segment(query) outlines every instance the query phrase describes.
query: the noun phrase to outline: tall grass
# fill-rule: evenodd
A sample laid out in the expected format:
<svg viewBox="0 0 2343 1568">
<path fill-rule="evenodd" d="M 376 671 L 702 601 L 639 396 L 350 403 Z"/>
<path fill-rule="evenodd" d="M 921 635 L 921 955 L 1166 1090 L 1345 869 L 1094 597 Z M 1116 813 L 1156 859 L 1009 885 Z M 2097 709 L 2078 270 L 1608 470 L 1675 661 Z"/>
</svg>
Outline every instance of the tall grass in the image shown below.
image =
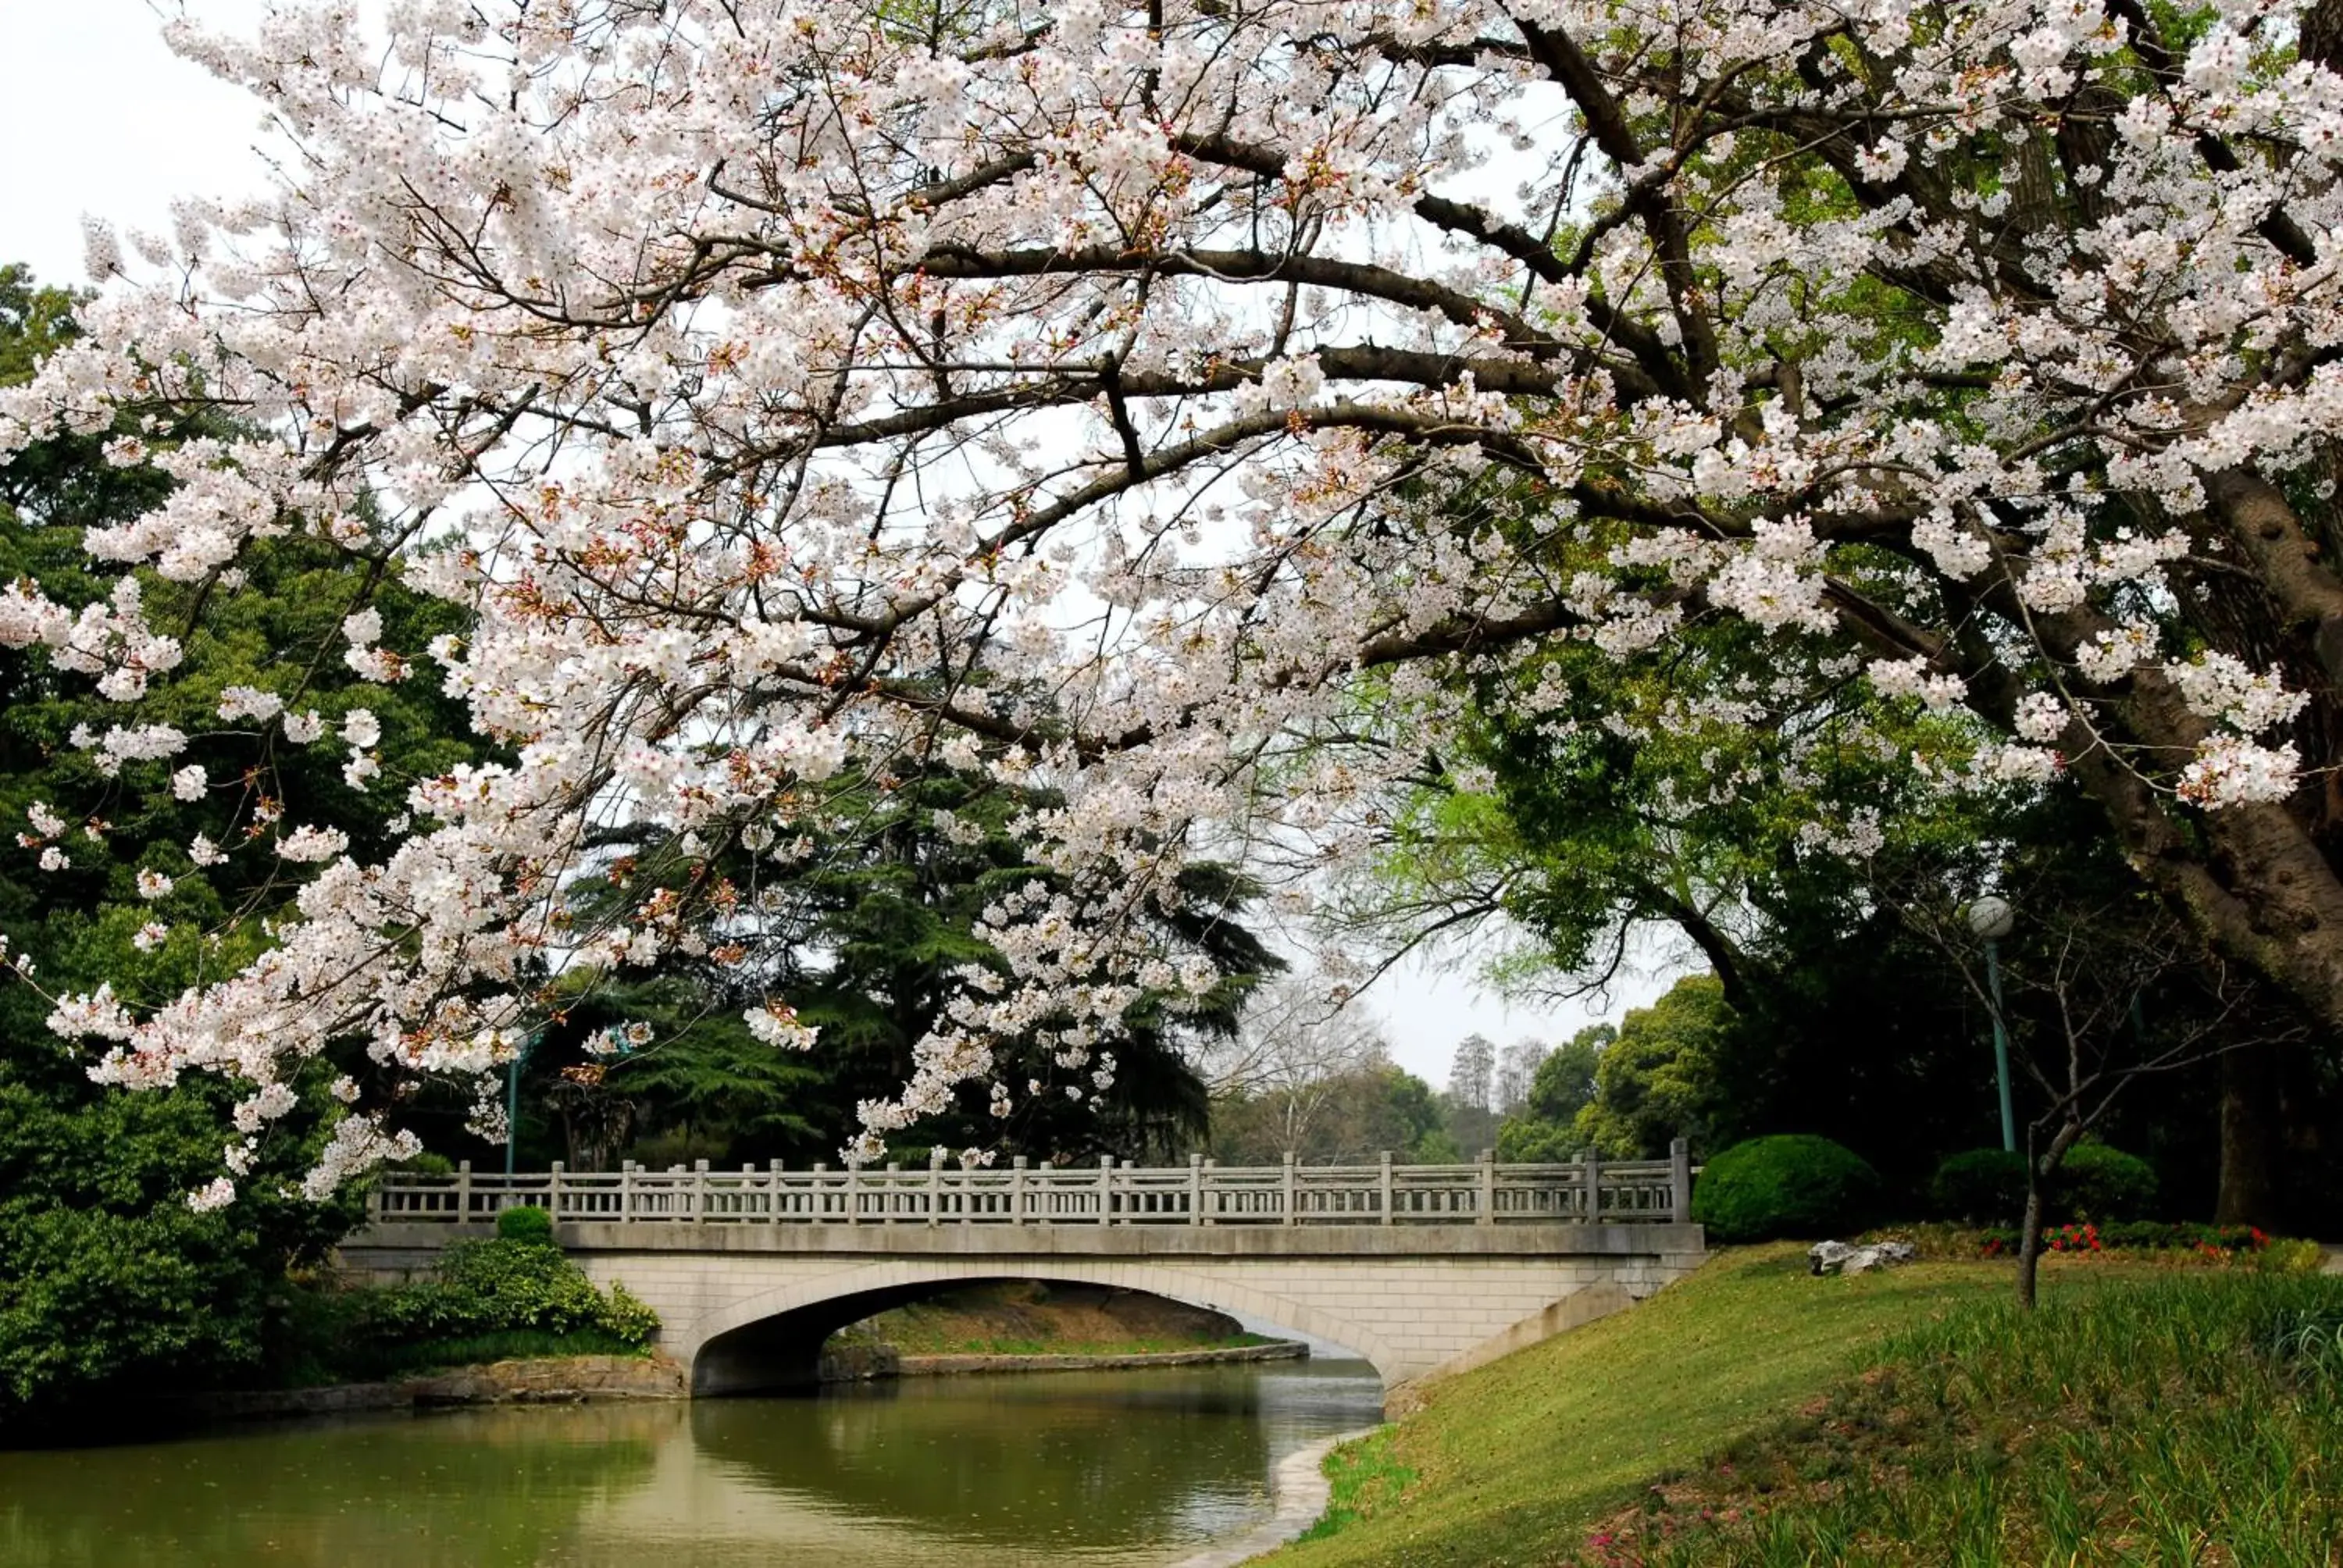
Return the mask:
<svg viewBox="0 0 2343 1568">
<path fill-rule="evenodd" d="M 2115 1283 L 2023 1315 L 2005 1303 L 1969 1302 L 1884 1342 L 1873 1371 L 1845 1383 L 1793 1425 L 1742 1445 L 1712 1466 L 1654 1488 L 1644 1508 L 1590 1537 L 1578 1560 L 1607 1568 L 1809 1568 L 1815 1564 L 2236 1564 L 2242 1568 L 2309 1568 L 2343 1563 L 2343 1280 L 2227 1273 Z"/>
<path fill-rule="evenodd" d="M 1369 1512 L 1401 1496 L 1417 1478 L 1417 1473 L 1398 1460 L 1392 1449 L 1393 1428 L 1385 1425 L 1364 1436 L 1339 1445 L 1330 1454 L 1323 1468 L 1330 1483 L 1328 1504 L 1319 1518 L 1299 1539 L 1312 1541 L 1331 1537 Z"/>
</svg>

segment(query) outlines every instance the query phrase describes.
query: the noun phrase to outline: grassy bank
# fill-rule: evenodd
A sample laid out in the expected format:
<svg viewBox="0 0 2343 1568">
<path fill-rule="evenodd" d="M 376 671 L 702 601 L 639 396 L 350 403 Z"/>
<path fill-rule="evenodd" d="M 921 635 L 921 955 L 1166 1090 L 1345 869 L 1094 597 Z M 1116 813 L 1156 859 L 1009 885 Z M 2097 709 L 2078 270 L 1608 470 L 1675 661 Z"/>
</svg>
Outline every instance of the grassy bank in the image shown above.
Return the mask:
<svg viewBox="0 0 2343 1568">
<path fill-rule="evenodd" d="M 1088 1286 L 1019 1281 L 972 1286 L 881 1313 L 842 1331 L 829 1342 L 831 1352 L 882 1351 L 910 1357 L 960 1354 L 1121 1356 L 1251 1346 L 1270 1342 L 1222 1313 L 1143 1293 Z"/>
<path fill-rule="evenodd" d="M 2024 1322 L 2007 1309 L 2007 1266 L 1941 1261 L 1852 1280 L 1812 1280 L 1795 1247 L 1729 1253 L 1649 1302 L 1435 1387 L 1421 1410 L 1335 1457 L 1331 1510 L 1313 1535 L 1267 1560 L 1281 1568 L 1339 1564 L 1562 1564 L 2077 1562 L 2320 1563 L 2337 1528 L 2337 1477 L 2318 1455 L 2343 1452 L 2336 1386 L 2343 1354 L 2316 1350 L 2343 1315 L 2343 1281 L 2134 1267 L 2103 1259 L 2047 1261 L 2043 1312 Z M 2187 1530 L 2234 1536 L 2240 1551 L 2170 1553 Z M 2275 1347 L 2288 1322 L 2304 1348 L 2286 1354 Z"/>
</svg>

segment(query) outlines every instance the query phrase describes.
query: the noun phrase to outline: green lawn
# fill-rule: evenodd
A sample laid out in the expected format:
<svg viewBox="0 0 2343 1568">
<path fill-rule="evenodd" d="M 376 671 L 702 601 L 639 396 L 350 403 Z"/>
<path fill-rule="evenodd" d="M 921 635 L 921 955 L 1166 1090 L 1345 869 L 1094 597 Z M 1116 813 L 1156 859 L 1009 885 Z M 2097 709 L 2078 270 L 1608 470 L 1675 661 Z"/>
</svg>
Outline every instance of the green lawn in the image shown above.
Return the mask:
<svg viewBox="0 0 2343 1568">
<path fill-rule="evenodd" d="M 1867 1529 L 1846 1500 L 1861 1490 L 1844 1478 L 1873 1466 L 1861 1423 L 1840 1420 L 1867 1385 L 1854 1379 L 1891 1342 L 1913 1356 L 1958 1359 L 1961 1344 L 1992 1345 L 1996 1355 L 2039 1332 L 2000 1312 L 2012 1279 L 2006 1264 L 1932 1262 L 1850 1280 L 1810 1278 L 1800 1248 L 1779 1246 L 1724 1252 L 1699 1272 L 1644 1304 L 1433 1387 L 1422 1409 L 1334 1458 L 1334 1504 L 1314 1535 L 1262 1561 L 1283 1568 L 1341 1564 L 1540 1564 L 1572 1561 L 1594 1530 L 1650 1498 L 1654 1482 L 1690 1471 L 1718 1504 L 1838 1511 L 1831 1528 Z M 2057 1342 L 2111 1344 L 2101 1316 L 2160 1332 L 2167 1297 L 2195 1292 L 2197 1317 L 2230 1300 L 2263 1304 L 2331 1282 L 2184 1273 L 2101 1260 L 2052 1262 L 2044 1272 L 2045 1313 L 2085 1292 L 2123 1311 L 2049 1317 Z M 1756 1500 L 1736 1471 L 1698 1473 L 1728 1446 L 1745 1464 L 1761 1464 L 1769 1450 L 1828 1458 L 1839 1478 Z M 1946 1474 L 1991 1474 L 2011 1442 L 2004 1433 L 1970 1434 L 1961 1409 L 1940 1411 L 1930 1452 L 1960 1448 Z M 1750 1557 L 1718 1543 L 1684 1561 L 1834 1562 L 1835 1554 Z M 2071 1376 L 2120 1389 L 2131 1370 L 2105 1356 Z M 1866 1495 L 1907 1497 L 1938 1483 L 1902 1484 L 1922 1468 L 1881 1471 L 1891 1483 Z M 1845 1439 L 1827 1454 L 1815 1435 L 1835 1421 L 1855 1433 L 1851 1464 Z M 2138 1282 L 2151 1307 L 2143 1319 L 2133 1292 L 2103 1291 L 2116 1282 Z M 1907 1435 L 1886 1452 L 1893 1465 L 1907 1465 L 1915 1447 Z M 2054 1396 L 2038 1430 L 2056 1432 L 2062 1423 Z M 2301 1423 L 2262 1436 L 2283 1445 Z M 2315 1476 L 2307 1493 L 2321 1507 Z"/>
</svg>

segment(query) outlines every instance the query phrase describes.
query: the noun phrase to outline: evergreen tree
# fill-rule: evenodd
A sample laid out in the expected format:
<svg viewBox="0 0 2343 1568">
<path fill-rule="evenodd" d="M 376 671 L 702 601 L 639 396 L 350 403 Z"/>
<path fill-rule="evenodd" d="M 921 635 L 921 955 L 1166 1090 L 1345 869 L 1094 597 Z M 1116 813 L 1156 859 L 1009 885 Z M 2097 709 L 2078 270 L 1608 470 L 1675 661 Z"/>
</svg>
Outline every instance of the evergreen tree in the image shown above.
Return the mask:
<svg viewBox="0 0 2343 1568">
<path fill-rule="evenodd" d="M 89 1055 L 47 1030 L 48 993 L 106 984 L 149 1006 L 257 953 L 287 895 L 268 859 L 224 845 L 225 861 L 194 877 L 189 844 L 217 823 L 128 762 L 110 772 L 75 731 L 106 724 L 108 704 L 35 649 L 0 649 L 0 814 L 24 837 L 0 852 L 0 933 L 32 969 L 0 985 L 0 1422 L 48 1419 L 107 1389 L 153 1391 L 252 1376 L 284 1300 L 287 1267 L 319 1257 L 358 1217 L 356 1193 L 315 1203 L 297 1188 L 339 1106 L 325 1091 L 334 1076 L 365 1077 L 372 1065 L 353 1051 L 317 1064 L 294 1085 L 304 1105 L 250 1147 L 221 1141 L 236 1093 L 210 1074 L 186 1073 L 171 1088 L 135 1092 L 92 1084 Z M 455 612 L 295 535 L 249 552 L 241 571 L 187 585 L 142 578 L 146 603 L 189 626 L 181 664 L 154 678 L 157 714 L 195 735 L 216 731 L 224 687 L 282 679 L 284 663 L 334 642 L 339 617 L 368 602 L 407 636 L 454 628 Z M 362 790 L 341 779 L 350 753 L 328 742 L 303 748 L 216 733 L 169 765 L 206 769 L 206 794 L 227 791 L 249 823 L 294 779 L 362 854 L 380 852 L 403 806 L 401 772 L 434 771 L 471 754 L 457 705 L 421 684 L 357 690 L 347 671 L 317 667 L 297 678 L 306 701 L 337 719 L 361 704 L 378 716 L 382 775 Z M 76 608 L 98 598 L 80 532 L 135 517 L 169 489 L 156 467 L 106 460 L 107 432 L 37 442 L 0 469 L 0 582 L 31 578 L 53 598 Z M 72 297 L 0 266 L 0 384 L 19 381 L 72 333 Z M 186 1199 L 222 1173 L 224 1161 L 249 1164 L 233 1207 L 198 1213 Z M 206 436 L 196 425 L 140 432 L 155 449 Z M 66 824 L 60 834 L 41 830 L 44 813 Z"/>
<path fill-rule="evenodd" d="M 898 1093 L 963 970 L 1004 967 L 978 932 L 987 909 L 1006 894 L 1053 880 L 1009 832 L 1016 816 L 1052 806 L 1046 790 L 1013 788 L 937 762 L 892 777 L 876 808 L 860 799 L 852 813 L 809 812 L 806 844 L 738 842 L 698 855 L 661 835 L 633 829 L 609 838 L 604 886 L 581 890 L 583 907 L 617 895 L 641 900 L 646 885 L 719 889 L 739 911 L 718 946 L 649 986 L 582 984 L 535 1077 L 550 1111 L 585 1101 L 580 1085 L 632 1107 L 632 1141 L 648 1158 L 833 1159 L 859 1129 L 860 1105 Z M 1126 1014 L 1127 1032 L 1080 1068 L 1062 1066 L 1046 1038 L 1055 1020 L 1039 1020 L 1031 1037 L 995 1049 L 1002 1080 L 1020 1087 L 1002 1113 L 973 1087 L 889 1138 L 891 1157 L 923 1162 L 931 1148 L 981 1149 L 1063 1161 L 1178 1158 L 1206 1141 L 1209 1096 L 1193 1062 L 1198 1042 L 1235 1030 L 1244 997 L 1260 978 L 1283 966 L 1240 920 L 1256 890 L 1222 867 L 1192 866 L 1172 895 L 1146 898 L 1142 913 L 1169 957 L 1208 959 L 1219 978 L 1198 1007 L 1174 1009 L 1165 996 L 1149 995 Z M 802 1025 L 820 1030 L 819 1048 L 800 1057 L 749 1039 L 739 1015 L 768 999 L 783 999 Z M 590 1062 L 585 1047 L 632 1020 L 650 1023 L 646 1045 Z"/>
</svg>

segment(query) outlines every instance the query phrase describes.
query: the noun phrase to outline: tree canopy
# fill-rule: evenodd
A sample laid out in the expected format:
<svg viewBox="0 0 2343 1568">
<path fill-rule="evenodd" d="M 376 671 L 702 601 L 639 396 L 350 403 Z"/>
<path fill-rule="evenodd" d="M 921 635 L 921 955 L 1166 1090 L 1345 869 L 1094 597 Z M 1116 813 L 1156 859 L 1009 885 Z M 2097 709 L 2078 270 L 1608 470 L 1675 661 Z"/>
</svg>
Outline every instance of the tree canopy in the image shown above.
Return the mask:
<svg viewBox="0 0 2343 1568">
<path fill-rule="evenodd" d="M 397 8 L 386 19 L 304 0 L 240 40 L 176 28 L 178 47 L 266 98 L 301 174 L 248 209 L 192 206 L 145 263 L 93 236 L 107 290 L 29 388 L 0 395 L 0 452 L 73 431 L 178 481 L 147 510 L 86 538 L 99 578 L 135 568 L 197 602 L 288 528 L 378 562 L 474 618 L 460 637 L 347 619 L 325 651 L 387 687 L 434 668 L 508 760 L 424 780 L 396 840 L 358 846 L 302 790 L 254 841 L 304 889 L 266 950 L 155 1006 L 95 991 L 60 1011 L 133 1081 L 220 1064 L 255 1082 L 353 1037 L 417 1070 L 491 1069 L 546 1011 L 545 960 L 627 967 L 759 938 L 690 866 L 936 758 L 1050 789 L 1016 830 L 1052 879 L 988 908 L 980 965 L 920 1045 L 904 1091 L 868 1109 L 877 1141 L 995 1076 L 991 1041 L 1042 1033 L 1071 1072 L 1112 1047 L 1134 1010 L 1208 1004 L 1210 965 L 1167 974 L 1150 919 L 1197 859 L 1275 868 L 1292 893 L 1373 846 L 1404 793 L 1459 740 L 1462 678 L 1498 692 L 1519 736 L 1653 719 L 1582 713 L 1562 644 L 1627 659 L 1724 623 L 1765 663 L 1856 687 L 1840 750 L 1875 758 L 1877 785 L 1820 772 L 1805 811 L 1825 847 L 1856 840 L 1878 797 L 2069 781 L 2097 805 L 2108 839 L 2197 933 L 2330 1030 L 2343 1026 L 2343 870 L 2331 775 L 2343 727 L 2343 517 L 2335 503 L 2343 95 L 2331 0 L 2179 13 L 2124 0 L 1835 7 L 1792 0 L 1698 0 L 1668 19 L 1607 0 L 1527 8 L 1469 0 L 1171 0 L 1143 7 L 686 0 L 665 6 Z M 0 597 L 0 644 L 45 649 L 117 706 L 90 747 L 151 792 L 202 745 L 141 675 L 169 652 L 156 607 L 112 593 L 93 607 L 21 581 Z M 616 818 L 651 824 L 680 871 L 581 925 L 565 893 Z M 226 708 L 292 742 L 316 724 L 292 679 Z M 1670 691 L 1664 721 L 1762 725 L 1702 682 Z M 151 429 L 208 408 L 239 422 L 201 440 L 149 449 Z M 751 1028 L 792 1040 L 793 998 L 745 1009 Z"/>
</svg>

